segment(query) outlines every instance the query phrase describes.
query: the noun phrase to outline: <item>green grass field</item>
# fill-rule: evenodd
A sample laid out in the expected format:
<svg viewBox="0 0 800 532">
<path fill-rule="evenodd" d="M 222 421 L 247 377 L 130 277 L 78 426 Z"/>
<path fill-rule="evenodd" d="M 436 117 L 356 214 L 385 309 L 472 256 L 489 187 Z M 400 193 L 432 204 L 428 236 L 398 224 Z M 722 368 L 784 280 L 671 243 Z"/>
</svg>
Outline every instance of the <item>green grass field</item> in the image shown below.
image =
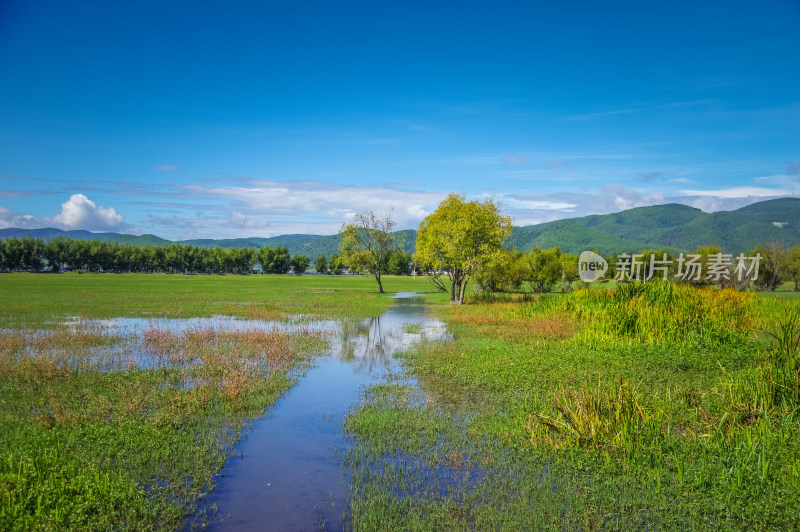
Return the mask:
<svg viewBox="0 0 800 532">
<path fill-rule="evenodd" d="M 69 274 L 0 274 L 0 530 L 180 528 L 187 514 L 213 515 L 214 509 L 202 507 L 203 498 L 249 420 L 259 415 L 293 385 L 293 377 L 326 342 L 324 334 L 279 332 L 224 334 L 211 328 L 193 329 L 180 335 L 151 328 L 138 348 L 157 360 L 152 368 L 131 367 L 125 353 L 131 352 L 128 339 L 103 333 L 84 319 L 118 317 L 161 317 L 180 318 L 222 315 L 279 320 L 295 313 L 317 316 L 377 316 L 392 304 L 386 295 L 377 295 L 375 281 L 369 277 L 275 276 L 212 276 Z M 428 290 L 426 279 L 389 278 L 383 283 L 389 291 Z"/>
<path fill-rule="evenodd" d="M 375 388 L 348 418 L 347 427 L 356 442 L 347 459 L 354 472 L 352 519 L 355 530 L 383 530 L 660 529 L 797 529 L 800 522 L 800 413 L 800 367 L 796 353 L 800 340 L 800 308 L 790 300 L 753 294 L 655 285 L 639 292 L 636 285 L 611 292 L 597 290 L 544 296 L 530 303 L 523 300 L 438 307 L 455 337 L 450 344 L 433 344 L 406 355 L 407 370 L 416 377 L 416 389 L 399 382 Z M 778 335 L 780 342 L 764 333 L 766 329 Z"/>
<path fill-rule="evenodd" d="M 370 389 L 344 422 L 353 445 L 341 458 L 353 477 L 349 524 L 354 530 L 685 529 L 795 529 L 800 527 L 800 363 L 800 310 L 792 292 L 763 295 L 660 285 L 620 287 L 541 296 L 472 297 L 464 306 L 453 306 L 423 278 L 388 278 L 383 283 L 389 292 L 423 292 L 430 308 L 446 320 L 454 341 L 425 345 L 402 356 L 415 385 L 402 378 Z M 202 500 L 247 423 L 280 397 L 326 341 L 325 335 L 305 332 L 230 333 L 198 328 L 179 334 L 150 329 L 138 347 L 154 357 L 153 367 L 131 367 L 113 350 L 128 346 L 126 338 L 106 335 L 75 318 L 232 316 L 281 320 L 295 313 L 312 316 L 378 316 L 392 304 L 370 277 L 2 274 L 0 288 L 0 529 L 180 528 L 188 514 L 201 526 L 214 513 Z"/>
<path fill-rule="evenodd" d="M 91 318 L 120 317 L 189 317 L 219 315 L 273 319 L 292 314 L 377 316 L 388 308 L 390 300 L 378 294 L 375 280 L 370 276 L 263 275 L 235 276 L 147 274 L 68 274 L 0 274 L 0 327 L 20 327 L 45 326 L 57 318 L 77 316 Z M 425 278 L 397 277 L 386 276 L 384 289 L 388 292 L 431 291 L 431 285 Z"/>
</svg>

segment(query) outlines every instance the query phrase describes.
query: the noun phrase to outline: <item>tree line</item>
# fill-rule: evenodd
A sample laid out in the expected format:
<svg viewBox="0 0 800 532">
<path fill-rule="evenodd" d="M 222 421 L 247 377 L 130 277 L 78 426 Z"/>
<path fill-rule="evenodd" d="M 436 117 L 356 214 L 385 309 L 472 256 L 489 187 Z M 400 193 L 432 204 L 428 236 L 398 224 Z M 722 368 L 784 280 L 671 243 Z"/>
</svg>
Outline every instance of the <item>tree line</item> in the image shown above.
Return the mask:
<svg viewBox="0 0 800 532">
<path fill-rule="evenodd" d="M 368 210 L 356 215 L 351 223 L 343 225 L 340 231 L 343 237 L 340 252 L 330 256 L 320 255 L 314 262 L 315 272 L 324 274 L 363 273 L 374 276 L 382 293 L 382 274 L 407 275 L 413 272 L 425 274 L 438 289 L 450 292 L 451 302 L 462 303 L 469 280 L 474 280 L 475 290 L 489 292 L 549 292 L 555 289 L 570 289 L 578 277 L 578 256 L 562 253 L 557 246 L 547 250 L 535 248 L 526 253 L 502 248 L 511 231 L 511 218 L 501 214 L 499 205 L 491 200 L 466 202 L 463 196 L 452 194 L 420 223 L 414 256 L 403 250 L 402 233 L 392 232 L 395 225 L 390 216 L 380 217 Z M 300 254 L 291 255 L 285 246 L 255 248 L 206 248 L 177 244 L 165 246 L 138 246 L 99 240 L 81 240 L 58 237 L 46 242 L 39 238 L 15 237 L 0 241 L 0 271 L 74 271 L 132 273 L 235 274 L 266 273 L 278 274 L 304 274 L 311 266 L 310 258 Z M 706 278 L 681 280 L 695 284 L 715 284 L 743 289 L 750 285 L 762 290 L 774 290 L 784 282 L 793 282 L 795 291 L 800 290 L 800 245 L 787 250 L 780 242 L 758 246 L 748 254 L 761 257 L 758 278 L 741 281 L 730 275 L 710 281 Z M 668 250 L 643 250 L 636 254 L 642 257 L 655 257 L 669 264 L 670 278 L 675 276 L 679 261 Z M 705 265 L 722 252 L 717 246 L 699 247 L 693 254 L 698 264 Z M 606 257 L 608 264 L 605 280 L 615 279 L 620 255 Z M 642 266 L 645 277 L 649 266 L 646 259 Z"/>
<path fill-rule="evenodd" d="M 46 242 L 39 238 L 25 237 L 0 240 L 0 271 L 56 272 L 63 271 L 75 271 L 121 273 L 241 274 L 259 273 L 282 274 L 301 274 L 307 272 L 311 266 L 310 258 L 301 254 L 291 255 L 285 246 L 254 248 L 205 248 L 189 245 L 173 244 L 166 246 L 138 246 L 99 240 L 83 240 L 58 237 Z M 337 252 L 328 257 L 323 254 L 315 259 L 314 266 L 318 273 L 339 275 L 347 271 L 358 271 L 358 267 L 349 270 Z M 386 268 L 394 274 L 402 275 L 410 273 L 410 254 L 397 251 L 387 258 Z"/>
<path fill-rule="evenodd" d="M 761 244 L 746 254 L 746 265 L 750 266 L 755 256 L 760 258 L 757 273 L 739 276 L 735 270 L 737 262 L 734 255 L 727 256 L 729 263 L 717 268 L 718 276 L 707 276 L 715 259 L 726 255 L 718 246 L 701 246 L 692 252 L 678 254 L 662 249 L 632 251 L 632 254 L 616 254 L 604 257 L 608 264 L 608 269 L 602 279 L 606 281 L 633 282 L 666 277 L 674 282 L 703 286 L 733 287 L 741 290 L 752 288 L 763 291 L 774 291 L 785 282 L 791 282 L 795 291 L 800 291 L 800 245 L 787 249 L 780 243 Z M 548 249 L 533 248 L 530 252 L 525 253 L 514 250 L 496 250 L 476 274 L 475 278 L 477 291 L 500 292 L 517 292 L 523 290 L 540 293 L 571 289 L 574 282 L 579 281 L 578 255 L 562 253 L 558 247 Z M 619 272 L 620 264 L 630 265 L 631 255 L 635 255 L 639 261 L 638 279 L 630 279 Z M 681 276 L 681 264 L 687 263 L 690 257 L 696 267 L 698 276 L 686 275 L 686 268 Z M 663 271 L 650 272 L 654 264 L 664 264 Z"/>
<path fill-rule="evenodd" d="M 450 194 L 435 211 L 424 218 L 419 226 L 413 259 L 415 271 L 426 274 L 437 289 L 450 293 L 451 302 L 463 304 L 467 284 L 473 279 L 477 291 L 494 292 L 549 292 L 557 288 L 568 291 L 579 278 L 578 256 L 562 253 L 558 247 L 547 249 L 534 248 L 526 253 L 502 248 L 511 233 L 511 218 L 502 214 L 499 205 L 492 200 L 467 202 L 462 195 Z M 713 284 L 743 289 L 752 286 L 760 290 L 774 290 L 784 282 L 793 281 L 795 291 L 800 290 L 800 245 L 787 250 L 780 242 L 757 246 L 746 259 L 759 256 L 759 269 L 746 275 L 736 269 L 744 263 L 744 253 L 741 261 L 715 246 L 706 246 L 676 258 L 667 250 L 647 250 L 606 257 L 608 268 L 604 279 L 626 282 L 652 279 L 655 271 L 675 281 L 701 285 Z M 340 250 L 344 264 L 372 274 L 377 281 L 379 292 L 383 292 L 381 274 L 387 272 L 388 257 L 402 248 L 402 235 L 392 232 L 394 224 L 390 216 L 380 217 L 369 209 L 354 216 L 353 221 L 339 229 L 343 238 Z M 710 268 L 716 274 L 709 276 L 688 276 L 680 269 L 689 263 L 698 271 Z M 635 268 L 638 278 L 625 271 L 626 267 Z M 637 265 L 633 255 L 640 261 Z"/>
</svg>

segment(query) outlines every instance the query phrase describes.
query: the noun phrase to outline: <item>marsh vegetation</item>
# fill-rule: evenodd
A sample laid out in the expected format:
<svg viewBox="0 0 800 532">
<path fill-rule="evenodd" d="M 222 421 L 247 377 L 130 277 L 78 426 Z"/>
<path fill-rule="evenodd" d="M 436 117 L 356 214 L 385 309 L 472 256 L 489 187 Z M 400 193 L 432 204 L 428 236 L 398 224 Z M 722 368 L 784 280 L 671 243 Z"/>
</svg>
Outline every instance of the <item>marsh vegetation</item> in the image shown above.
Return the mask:
<svg viewBox="0 0 800 532">
<path fill-rule="evenodd" d="M 377 300 L 362 281 L 295 284 L 295 277 L 252 280 L 248 277 L 131 276 L 9 274 L 2 279 L 0 341 L 0 529 L 39 529 L 180 528 L 188 516 L 203 513 L 198 525 L 215 519 L 214 507 L 203 503 L 216 484 L 216 478 L 249 424 L 283 395 L 313 362 L 312 357 L 327 348 L 331 332 L 302 316 L 312 307 L 316 319 L 349 313 L 366 317 L 382 313 L 391 303 L 385 298 Z"/>
<path fill-rule="evenodd" d="M 439 307 L 455 336 L 452 343 L 426 346 L 407 355 L 406 364 L 419 386 L 396 385 L 375 387 L 365 401 L 352 412 L 347 425 L 356 443 L 348 459 L 354 473 L 351 510 L 354 529 L 601 529 L 796 529 L 800 504 L 800 420 L 798 416 L 800 309 L 790 301 L 734 291 L 673 285 L 661 282 L 538 296 L 529 301 L 487 302 Z"/>
<path fill-rule="evenodd" d="M 581 528 L 634 529 L 788 529 L 800 527 L 800 420 L 796 411 L 800 392 L 800 309 L 795 298 L 659 283 L 578 290 L 567 294 L 467 295 L 464 305 L 450 305 L 447 293 L 425 293 L 426 308 L 446 322 L 453 341 L 422 343 L 410 349 L 387 349 L 399 357 L 403 370 L 390 372 L 355 397 L 347 416 L 330 419 L 346 432 L 337 450 L 348 491 L 322 527 L 377 530 Z M 334 340 L 329 329 L 314 324 L 325 318 L 374 332 L 373 320 L 392 306 L 391 298 L 375 295 L 374 280 L 364 277 L 211 277 L 148 275 L 6 275 L 0 293 L 0 527 L 10 529 L 67 528 L 173 528 L 217 520 L 213 488 L 243 434 L 318 361 Z M 386 291 L 426 291 L 430 285 L 423 279 L 385 277 Z M 371 363 L 351 354 L 375 342 L 372 332 L 342 344 L 342 358 Z M 418 337 L 426 326 L 414 320 L 397 325 L 397 338 Z"/>
</svg>

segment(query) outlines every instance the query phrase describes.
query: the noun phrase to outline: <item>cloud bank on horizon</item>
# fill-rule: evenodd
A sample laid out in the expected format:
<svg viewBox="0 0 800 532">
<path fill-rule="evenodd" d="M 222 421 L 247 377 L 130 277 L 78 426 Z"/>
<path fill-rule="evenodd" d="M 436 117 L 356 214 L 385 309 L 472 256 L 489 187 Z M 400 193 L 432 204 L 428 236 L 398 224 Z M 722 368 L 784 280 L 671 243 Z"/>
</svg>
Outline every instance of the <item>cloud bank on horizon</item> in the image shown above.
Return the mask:
<svg viewBox="0 0 800 532">
<path fill-rule="evenodd" d="M 708 211 L 731 210 L 761 200 L 800 194 L 800 3 L 780 0 L 757 6 L 683 0 L 647 6 L 628 0 L 614 9 L 587 0 L 567 7 L 501 1 L 491 6 L 464 3 L 455 14 L 450 6 L 411 1 L 395 11 L 371 2 L 287 4 L 244 1 L 235 10 L 197 3 L 187 17 L 186 7 L 147 0 L 128 5 L 92 0 L 68 5 L 52 0 L 34 3 L 11 0 L 0 9 L 0 228 L 55 228 L 154 234 L 171 240 L 335 233 L 354 213 L 366 209 L 392 213 L 400 228 L 414 228 L 451 191 L 471 199 L 496 198 L 518 226 L 673 202 Z"/>
<path fill-rule="evenodd" d="M 75 194 L 62 204 L 60 212 L 50 217 L 24 215 L 0 206 L 0 229 L 14 227 L 27 229 L 53 227 L 65 230 L 79 229 L 97 232 L 153 233 L 163 237 L 168 234 L 172 239 L 269 237 L 285 234 L 333 234 L 360 209 L 367 208 L 383 213 L 390 213 L 400 229 L 415 229 L 421 220 L 447 195 L 447 191 L 410 190 L 389 186 L 337 186 L 319 182 L 250 182 L 246 184 L 172 186 L 172 192 L 151 195 L 162 198 L 151 203 L 153 209 L 185 212 L 187 201 L 195 202 L 195 213 L 165 217 L 150 216 L 146 222 L 136 227 L 126 223 L 124 216 L 113 207 L 98 206 L 83 194 Z M 685 191 L 687 195 L 667 197 L 660 193 L 644 194 L 616 184 L 608 184 L 596 193 L 511 194 L 507 193 L 483 194 L 474 197 L 480 200 L 490 197 L 502 204 L 504 213 L 513 216 L 515 225 L 525 226 L 566 218 L 615 212 L 632 208 L 672 203 L 679 203 L 710 212 L 736 209 L 758 201 L 783 197 L 800 197 L 800 192 L 794 194 L 769 188 L 739 187 L 713 191 Z"/>
</svg>

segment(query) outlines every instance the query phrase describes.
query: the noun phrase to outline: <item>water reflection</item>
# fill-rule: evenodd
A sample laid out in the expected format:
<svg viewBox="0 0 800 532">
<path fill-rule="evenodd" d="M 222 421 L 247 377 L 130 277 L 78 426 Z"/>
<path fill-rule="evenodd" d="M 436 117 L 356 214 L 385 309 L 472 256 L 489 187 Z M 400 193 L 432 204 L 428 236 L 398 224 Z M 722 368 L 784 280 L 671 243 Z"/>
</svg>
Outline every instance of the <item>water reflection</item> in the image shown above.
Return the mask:
<svg viewBox="0 0 800 532">
<path fill-rule="evenodd" d="M 183 319 L 155 318 L 74 319 L 60 324 L 62 329 L 80 339 L 87 335 L 96 336 L 79 342 L 71 340 L 64 345 L 79 344 L 80 350 L 71 347 L 64 356 L 83 367 L 103 371 L 176 367 L 188 367 L 198 362 L 199 351 L 243 342 L 243 335 L 254 332 L 325 333 L 329 347 L 293 388 L 262 418 L 256 420 L 238 448 L 241 455 L 228 461 L 216 491 L 208 499 L 208 508 L 215 504 L 223 521 L 213 523 L 213 527 L 243 530 L 305 530 L 315 528 L 338 530 L 344 527 L 343 515 L 348 499 L 348 473 L 343 471 L 337 456 L 348 444 L 342 429 L 344 417 L 368 386 L 378 383 L 399 370 L 399 362 L 392 356 L 425 341 L 447 340 L 449 336 L 444 323 L 430 316 L 417 298 L 405 297 L 395 299 L 391 308 L 378 318 L 360 319 L 316 320 L 304 315 L 285 321 L 246 320 L 228 316 Z M 51 331 L 27 331 L 24 344 L 38 345 L 34 340 L 42 336 L 39 346 L 27 356 L 45 356 L 52 350 L 64 351 Z M 190 388 L 193 383 L 187 376 L 181 387 Z"/>
<path fill-rule="evenodd" d="M 360 320 L 343 320 L 339 336 L 333 347 L 335 353 L 341 360 L 352 364 L 354 371 L 369 372 L 382 369 L 394 354 L 404 351 L 424 340 L 439 340 L 446 339 L 448 334 L 444 322 L 426 317 L 424 305 L 410 304 L 403 300 L 380 317 Z"/>
<path fill-rule="evenodd" d="M 335 320 L 320 320 L 305 316 L 296 316 L 286 321 L 243 319 L 231 316 L 220 316 L 188 318 L 134 318 L 124 317 L 105 319 L 75 318 L 59 324 L 73 333 L 90 333 L 118 339 L 115 343 L 89 349 L 94 353 L 83 359 L 94 361 L 102 371 L 121 369 L 151 369 L 173 364 L 164 356 L 165 342 L 155 341 L 161 339 L 177 340 L 191 336 L 245 334 L 253 331 L 303 334 L 323 332 L 330 338 L 330 354 L 347 363 L 353 371 L 367 374 L 383 371 L 394 355 L 424 340 L 445 340 L 448 334 L 444 323 L 426 316 L 425 307 L 408 294 L 400 294 L 407 298 L 395 300 L 394 307 L 379 317 L 362 319 L 346 318 Z M 180 358 L 182 365 L 193 359 L 188 352 L 186 358 Z M 180 345 L 172 345 L 172 349 L 182 349 Z M 37 334 L 51 334 L 45 330 Z"/>
<path fill-rule="evenodd" d="M 391 309 L 378 318 L 358 320 L 342 320 L 335 329 L 329 354 L 321 359 L 269 412 L 267 417 L 255 421 L 247 437 L 240 446 L 241 457 L 228 460 L 218 486 L 207 502 L 216 506 L 223 521 L 214 523 L 213 527 L 241 530 L 306 530 L 310 529 L 341 530 L 344 526 L 343 515 L 348 495 L 348 479 L 336 456 L 348 445 L 342 430 L 344 417 L 366 387 L 384 380 L 386 375 L 400 369 L 394 354 L 404 351 L 425 340 L 444 340 L 449 338 L 444 322 L 426 315 L 425 307 L 411 297 L 397 300 Z"/>
</svg>

